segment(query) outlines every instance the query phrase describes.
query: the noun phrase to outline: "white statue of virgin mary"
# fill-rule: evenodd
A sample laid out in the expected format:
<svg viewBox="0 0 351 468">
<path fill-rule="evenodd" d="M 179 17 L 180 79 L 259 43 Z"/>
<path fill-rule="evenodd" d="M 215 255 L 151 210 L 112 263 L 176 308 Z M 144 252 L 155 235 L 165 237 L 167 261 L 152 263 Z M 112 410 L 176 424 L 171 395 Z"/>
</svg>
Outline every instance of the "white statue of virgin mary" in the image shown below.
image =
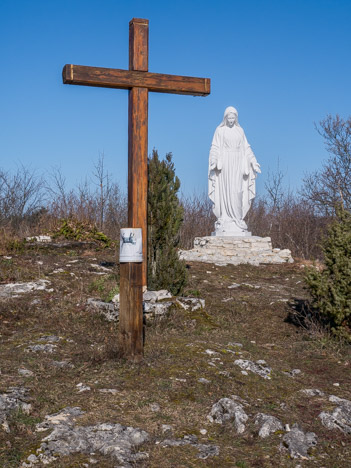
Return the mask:
<svg viewBox="0 0 351 468">
<path fill-rule="evenodd" d="M 223 122 L 216 128 L 210 150 L 209 161 L 208 193 L 213 205 L 213 211 L 217 219 L 213 235 L 220 236 L 250 236 L 244 219 L 255 196 L 255 181 L 257 174 L 261 172 L 260 167 L 241 127 L 238 122 L 238 113 L 234 107 L 227 107 L 224 113 Z"/>
</svg>

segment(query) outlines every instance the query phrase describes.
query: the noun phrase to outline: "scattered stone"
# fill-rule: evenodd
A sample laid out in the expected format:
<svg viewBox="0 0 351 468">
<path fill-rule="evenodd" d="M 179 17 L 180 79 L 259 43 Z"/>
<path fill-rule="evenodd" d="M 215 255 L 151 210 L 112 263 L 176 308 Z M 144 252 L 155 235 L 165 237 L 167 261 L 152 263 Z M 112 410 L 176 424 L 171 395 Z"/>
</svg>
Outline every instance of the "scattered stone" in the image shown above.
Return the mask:
<svg viewBox="0 0 351 468">
<path fill-rule="evenodd" d="M 200 383 L 207 384 L 211 383 L 209 382 L 211 381 L 205 378 L 199 378 L 198 381 Z"/>
<path fill-rule="evenodd" d="M 15 297 L 19 294 L 30 293 L 28 292 L 46 290 L 51 293 L 54 289 L 47 289 L 47 287 L 51 282 L 47 280 L 41 279 L 41 280 L 29 282 L 19 283 L 11 283 L 3 285 L 0 285 L 0 297 Z"/>
<path fill-rule="evenodd" d="M 227 398 L 223 398 L 213 405 L 210 414 L 206 417 L 210 422 L 220 424 L 224 424 L 228 422 L 232 422 L 238 434 L 244 433 L 245 429 L 245 424 L 248 419 L 248 417 L 244 410 L 243 406 L 241 403 L 234 401 L 234 399 Z"/>
<path fill-rule="evenodd" d="M 180 378 L 170 377 L 170 379 L 175 381 L 182 382 L 186 382 L 186 379 Z"/>
<path fill-rule="evenodd" d="M 97 264 L 91 264 L 91 267 L 103 272 L 111 272 L 114 271 L 110 268 L 108 268 L 104 266 Z"/>
<path fill-rule="evenodd" d="M 21 369 L 18 369 L 19 376 L 20 375 L 24 377 L 30 377 L 34 376 L 34 373 L 30 370 L 23 368 L 19 368 Z"/>
<path fill-rule="evenodd" d="M 219 447 L 214 445 L 198 444 L 195 446 L 199 451 L 198 458 L 203 460 L 208 458 L 211 457 L 218 456 L 220 452 Z"/>
<path fill-rule="evenodd" d="M 54 351 L 57 347 L 57 345 L 51 344 L 36 344 L 34 345 L 30 345 L 24 350 L 27 352 L 38 352 L 49 353 L 53 353 Z"/>
<path fill-rule="evenodd" d="M 7 417 L 11 411 L 17 410 L 19 409 L 28 415 L 30 413 L 32 408 L 31 404 L 27 403 L 28 399 L 28 390 L 23 387 L 9 387 L 8 391 L 0 395 L 0 427 L 2 427 L 5 432 L 10 433 L 10 427 L 7 420 Z"/>
<path fill-rule="evenodd" d="M 241 369 L 246 370 L 248 370 L 260 376 L 265 379 L 271 379 L 271 375 L 272 369 L 265 364 L 267 363 L 263 360 L 259 360 L 254 363 L 253 361 L 247 360 L 239 359 L 234 361 L 234 364 L 238 365 Z"/>
<path fill-rule="evenodd" d="M 240 287 L 240 284 L 234 283 L 232 285 L 228 286 L 228 289 L 234 289 Z"/>
<path fill-rule="evenodd" d="M 107 388 L 105 389 L 99 389 L 99 392 L 102 393 L 109 393 L 113 395 L 114 395 L 118 394 L 118 390 L 117 389 L 113 389 Z"/>
<path fill-rule="evenodd" d="M 332 395 L 328 398 L 330 402 L 335 403 L 339 405 L 334 409 L 332 413 L 325 412 L 321 412 L 318 417 L 320 418 L 322 423 L 326 428 L 331 430 L 335 429 L 339 430 L 345 434 L 351 434 L 351 401 L 344 399 Z"/>
<path fill-rule="evenodd" d="M 192 311 L 193 312 L 197 310 L 202 309 L 205 307 L 205 300 L 203 299 L 188 297 L 181 297 L 177 298 L 176 303 L 180 305 L 183 309 Z"/>
<path fill-rule="evenodd" d="M 50 429 L 54 429 L 55 427 L 60 425 L 64 425 L 72 427 L 78 417 L 85 413 L 78 407 L 67 407 L 59 412 L 50 415 L 46 415 L 43 422 L 36 425 L 36 432 L 41 432 L 46 431 Z"/>
<path fill-rule="evenodd" d="M 292 378 L 293 378 L 297 375 L 298 375 L 302 373 L 300 369 L 294 369 L 290 371 L 283 371 L 283 375 L 284 374 Z"/>
<path fill-rule="evenodd" d="M 118 321 L 119 319 L 119 303 L 115 303 L 115 304 L 102 301 L 97 299 L 91 298 L 90 297 L 87 301 L 87 305 L 92 309 L 96 310 L 100 313 L 105 316 L 105 318 L 109 321 Z"/>
<path fill-rule="evenodd" d="M 240 343 L 236 342 L 229 342 L 227 346 L 235 347 L 237 348 L 241 348 L 244 346 Z"/>
<path fill-rule="evenodd" d="M 254 289 L 259 289 L 262 287 L 258 285 L 254 285 L 247 283 L 243 283 L 240 285 L 244 286 Z"/>
<path fill-rule="evenodd" d="M 333 383 L 333 386 L 338 387 L 341 385 L 338 383 Z"/>
<path fill-rule="evenodd" d="M 53 275 L 51 274 L 56 274 L 65 273 L 65 270 L 62 268 L 58 268 L 54 270 L 49 274 Z"/>
<path fill-rule="evenodd" d="M 38 235 L 40 236 L 26 237 L 26 241 L 31 242 L 45 243 L 49 243 L 53 241 L 52 240 L 51 236 L 45 235 Z"/>
<path fill-rule="evenodd" d="M 172 298 L 172 294 L 168 291 L 167 290 L 151 291 L 148 290 L 143 293 L 143 301 L 146 302 L 150 302 L 154 303 L 163 300 Z"/>
<path fill-rule="evenodd" d="M 351 401 L 348 401 L 350 400 L 340 398 L 334 395 L 330 395 L 329 397 L 329 401 L 333 403 L 339 403 L 344 405 L 349 406 L 351 405 Z"/>
<path fill-rule="evenodd" d="M 168 425 L 162 424 L 162 432 L 163 434 L 168 433 L 172 433 L 173 431 L 173 429 L 171 425 Z"/>
<path fill-rule="evenodd" d="M 270 434 L 275 432 L 279 430 L 283 430 L 283 426 L 280 420 L 273 416 L 267 415 L 263 413 L 258 413 L 255 418 L 255 425 L 257 425 L 261 426 L 258 433 L 259 437 L 264 438 L 268 437 Z"/>
<path fill-rule="evenodd" d="M 75 426 L 76 418 L 84 413 L 77 407 L 75 408 L 65 408 L 61 412 L 46 416 L 44 422 L 37 425 L 37 431 L 41 431 L 52 429 L 51 433 L 43 439 L 41 444 L 35 455 L 43 465 L 51 463 L 58 459 L 61 456 L 68 456 L 75 453 L 80 453 L 91 455 L 98 453 L 106 456 L 110 456 L 113 460 L 124 467 L 128 467 L 135 466 L 136 462 L 148 459 L 148 454 L 135 451 L 139 446 L 149 440 L 149 436 L 146 432 L 142 430 L 115 424 L 104 423 L 93 426 Z M 22 465 L 24 467 L 33 467 L 36 461 L 32 461 L 27 458 L 27 462 Z"/>
<path fill-rule="evenodd" d="M 76 367 L 70 362 L 66 360 L 62 360 L 64 361 L 52 361 L 51 364 L 52 365 L 55 367 L 62 368 L 72 368 Z"/>
<path fill-rule="evenodd" d="M 62 338 L 58 336 L 52 335 L 45 335 L 47 336 L 43 336 L 38 339 L 39 342 L 43 342 L 52 343 L 59 342 Z"/>
<path fill-rule="evenodd" d="M 78 393 L 82 393 L 88 391 L 92 390 L 91 389 L 90 386 L 88 386 L 82 383 L 77 384 L 76 386 L 78 389 Z"/>
<path fill-rule="evenodd" d="M 299 392 L 302 393 L 306 395 L 311 397 L 318 396 L 322 397 L 325 396 L 325 393 L 318 389 L 304 389 Z"/>
<path fill-rule="evenodd" d="M 35 464 L 39 463 L 39 461 L 38 457 L 37 457 L 33 454 L 31 454 L 27 459 L 30 463 Z"/>
<path fill-rule="evenodd" d="M 156 316 L 162 316 L 168 313 L 170 309 L 173 305 L 173 302 L 145 302 L 143 305 L 143 309 L 145 314 Z"/>
<path fill-rule="evenodd" d="M 208 349 L 207 350 L 206 348 L 205 353 L 211 356 L 219 355 L 218 354 L 218 353 L 212 350 Z"/>
<path fill-rule="evenodd" d="M 174 302 L 164 300 L 172 297 L 170 293 L 166 290 L 162 290 L 158 291 L 146 291 L 144 294 L 143 311 L 149 318 L 166 315 L 174 304 Z M 94 298 L 90 298 L 86 301 L 89 308 L 96 310 L 106 317 L 108 321 L 119 321 L 119 302 L 120 298 L 118 293 L 112 300 L 112 302 L 105 302 Z M 195 311 L 205 307 L 205 303 L 204 299 L 185 297 L 178 297 L 176 303 L 186 310 Z"/>
<path fill-rule="evenodd" d="M 311 432 L 304 433 L 298 424 L 294 424 L 291 429 L 291 431 L 284 435 L 281 446 L 281 448 L 288 448 L 291 458 L 297 458 L 306 459 L 310 458 L 308 454 L 309 449 L 317 445 L 317 437 L 315 433 Z"/>
<path fill-rule="evenodd" d="M 119 293 L 115 295 L 111 300 L 112 303 L 116 304 L 118 303 L 119 305 L 120 299 L 120 295 Z"/>
<path fill-rule="evenodd" d="M 233 300 L 233 297 L 229 297 L 229 298 L 222 299 L 222 303 L 223 301 L 225 303 Z"/>
<path fill-rule="evenodd" d="M 198 459 L 206 459 L 210 457 L 217 456 L 219 455 L 219 447 L 213 445 L 199 444 L 196 435 L 186 435 L 181 439 L 167 439 L 160 443 L 160 447 L 176 447 L 180 446 L 189 445 L 193 446 L 198 449 L 199 453 L 198 454 Z"/>
</svg>

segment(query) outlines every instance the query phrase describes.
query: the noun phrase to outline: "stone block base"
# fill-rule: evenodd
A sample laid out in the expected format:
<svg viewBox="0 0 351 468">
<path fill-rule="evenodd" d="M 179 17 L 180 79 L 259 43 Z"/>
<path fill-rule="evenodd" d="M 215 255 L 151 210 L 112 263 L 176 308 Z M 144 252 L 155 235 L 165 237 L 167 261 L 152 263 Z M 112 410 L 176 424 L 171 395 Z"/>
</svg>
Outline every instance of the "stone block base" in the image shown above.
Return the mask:
<svg viewBox="0 0 351 468">
<path fill-rule="evenodd" d="M 229 264 L 250 264 L 254 265 L 267 264 L 294 263 L 289 249 L 273 249 L 270 237 L 261 238 L 256 236 L 246 237 L 210 236 L 205 237 L 197 237 L 194 241 L 194 249 L 190 250 L 182 250 L 179 252 L 180 258 L 189 261 L 195 261 L 208 263 Z"/>
</svg>

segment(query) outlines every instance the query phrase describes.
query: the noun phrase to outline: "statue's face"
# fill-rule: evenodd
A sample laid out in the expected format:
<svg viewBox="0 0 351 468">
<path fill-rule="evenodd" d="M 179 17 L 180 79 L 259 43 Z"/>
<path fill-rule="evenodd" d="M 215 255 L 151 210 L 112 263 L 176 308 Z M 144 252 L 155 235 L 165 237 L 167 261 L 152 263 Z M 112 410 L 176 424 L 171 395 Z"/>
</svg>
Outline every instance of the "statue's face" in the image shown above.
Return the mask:
<svg viewBox="0 0 351 468">
<path fill-rule="evenodd" d="M 236 115 L 234 113 L 230 113 L 229 115 L 228 113 L 227 120 L 227 124 L 229 127 L 233 127 L 236 121 Z"/>
</svg>

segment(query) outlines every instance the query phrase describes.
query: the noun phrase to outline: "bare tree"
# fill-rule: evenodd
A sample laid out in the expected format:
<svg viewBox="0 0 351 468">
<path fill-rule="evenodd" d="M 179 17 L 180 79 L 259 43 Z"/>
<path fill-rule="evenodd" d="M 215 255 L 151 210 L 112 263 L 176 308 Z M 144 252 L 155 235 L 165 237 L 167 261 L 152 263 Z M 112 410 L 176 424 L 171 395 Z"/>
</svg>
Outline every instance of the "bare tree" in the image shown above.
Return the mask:
<svg viewBox="0 0 351 468">
<path fill-rule="evenodd" d="M 335 213 L 336 206 L 341 203 L 347 210 L 351 210 L 351 116 L 346 120 L 342 119 L 339 115 L 334 116 L 328 115 L 316 128 L 319 134 L 323 137 L 327 151 L 331 154 L 320 170 L 306 176 L 303 181 L 302 194 L 305 200 L 309 200 L 314 206 L 318 213 L 325 215 L 330 215 Z"/>
<path fill-rule="evenodd" d="M 100 229 L 102 230 L 104 226 L 104 222 L 105 212 L 110 194 L 111 190 L 111 186 L 109 173 L 106 170 L 104 164 L 104 152 L 99 154 L 98 162 L 94 166 L 95 170 L 94 174 L 95 182 L 98 187 L 98 194 L 97 199 L 98 203 L 99 219 L 98 224 Z"/>
<path fill-rule="evenodd" d="M 29 216 L 42 207 L 43 199 L 43 180 L 36 173 L 25 166 L 21 165 L 14 174 L 0 170 L 0 218 L 1 224 L 11 224 L 14 229 L 18 227 L 24 216 Z"/>
<path fill-rule="evenodd" d="M 285 195 L 283 185 L 285 175 L 280 167 L 280 161 L 278 157 L 277 162 L 277 166 L 275 171 L 268 170 L 267 179 L 264 185 L 267 195 L 266 200 L 268 204 L 271 211 L 275 212 L 280 211 L 283 203 Z"/>
<path fill-rule="evenodd" d="M 184 212 L 184 219 L 180 231 L 180 248 L 190 249 L 192 248 L 195 237 L 202 236 L 209 236 L 214 229 L 214 225 L 216 218 L 212 210 L 212 204 L 206 192 L 198 194 L 194 193 L 190 196 L 181 195 L 181 202 Z"/>
</svg>

